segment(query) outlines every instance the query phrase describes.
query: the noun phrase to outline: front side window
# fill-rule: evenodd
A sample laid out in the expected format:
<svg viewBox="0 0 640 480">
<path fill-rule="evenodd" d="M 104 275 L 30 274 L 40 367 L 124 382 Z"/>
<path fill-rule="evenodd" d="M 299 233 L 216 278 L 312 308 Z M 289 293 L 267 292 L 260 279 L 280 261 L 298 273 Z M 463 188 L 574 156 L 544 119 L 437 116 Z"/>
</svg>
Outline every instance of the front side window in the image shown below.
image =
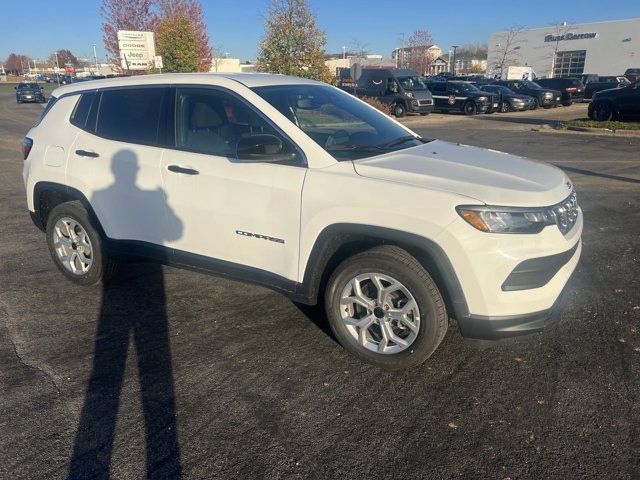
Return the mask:
<svg viewBox="0 0 640 480">
<path fill-rule="evenodd" d="M 177 148 L 200 153 L 228 157 L 235 157 L 238 141 L 253 134 L 269 134 L 277 137 L 283 142 L 283 149 L 280 153 L 295 153 L 295 148 L 258 114 L 237 98 L 225 92 L 207 88 L 197 88 L 178 88 L 176 96 L 175 138 Z"/>
<path fill-rule="evenodd" d="M 256 87 L 253 90 L 278 110 L 318 144 L 338 160 L 352 160 L 381 154 L 390 151 L 416 146 L 425 142 L 412 135 L 383 114 L 372 109 L 349 94 L 329 86 L 319 85 L 283 85 L 277 86 Z"/>
<path fill-rule="evenodd" d="M 164 103 L 168 95 L 168 89 L 163 87 L 148 87 L 144 88 L 132 88 L 105 90 L 102 94 L 98 116 L 96 131 L 98 135 L 111 139 L 133 143 L 148 144 L 152 145 L 162 143 L 165 124 L 162 120 Z"/>
<path fill-rule="evenodd" d="M 406 76 L 402 77 L 398 77 L 400 84 L 405 90 L 409 91 L 413 91 L 426 90 L 427 88 L 421 78 L 417 76 Z"/>
</svg>

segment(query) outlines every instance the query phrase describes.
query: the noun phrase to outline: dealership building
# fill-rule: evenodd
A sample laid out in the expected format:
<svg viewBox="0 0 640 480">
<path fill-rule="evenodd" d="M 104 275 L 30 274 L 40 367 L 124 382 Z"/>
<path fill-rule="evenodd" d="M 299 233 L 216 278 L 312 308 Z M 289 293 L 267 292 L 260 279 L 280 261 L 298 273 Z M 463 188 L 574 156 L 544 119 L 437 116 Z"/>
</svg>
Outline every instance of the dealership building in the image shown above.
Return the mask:
<svg viewBox="0 0 640 480">
<path fill-rule="evenodd" d="M 505 31 L 491 34 L 488 43 L 488 74 L 500 73 L 495 64 L 501 64 L 500 59 L 507 56 L 505 65 L 530 66 L 537 77 L 564 77 L 585 74 L 595 74 L 603 76 L 621 75 L 629 68 L 640 68 L 640 18 L 579 24 L 564 24 L 541 28 L 519 30 L 516 34 Z"/>
</svg>

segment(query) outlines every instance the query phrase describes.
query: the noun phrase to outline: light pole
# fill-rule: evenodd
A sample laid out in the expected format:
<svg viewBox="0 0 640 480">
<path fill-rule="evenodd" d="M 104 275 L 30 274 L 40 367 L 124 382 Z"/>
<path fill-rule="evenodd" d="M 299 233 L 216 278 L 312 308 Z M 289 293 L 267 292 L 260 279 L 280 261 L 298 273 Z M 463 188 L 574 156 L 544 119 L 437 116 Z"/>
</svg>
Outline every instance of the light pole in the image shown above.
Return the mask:
<svg viewBox="0 0 640 480">
<path fill-rule="evenodd" d="M 453 50 L 453 64 L 452 71 L 454 77 L 456 74 L 456 51 L 459 46 L 458 45 L 454 45 L 452 46 Z"/>
<path fill-rule="evenodd" d="M 346 46 L 342 46 L 343 54 L 343 59 L 346 59 Z"/>
<path fill-rule="evenodd" d="M 58 54 L 57 50 L 54 54 L 56 62 L 56 75 L 58 87 L 60 86 L 59 71 Z"/>
<path fill-rule="evenodd" d="M 95 63 L 96 71 L 96 75 L 99 75 L 99 68 L 96 49 L 96 44 L 93 44 L 92 47 L 93 47 L 93 51 Z"/>
</svg>

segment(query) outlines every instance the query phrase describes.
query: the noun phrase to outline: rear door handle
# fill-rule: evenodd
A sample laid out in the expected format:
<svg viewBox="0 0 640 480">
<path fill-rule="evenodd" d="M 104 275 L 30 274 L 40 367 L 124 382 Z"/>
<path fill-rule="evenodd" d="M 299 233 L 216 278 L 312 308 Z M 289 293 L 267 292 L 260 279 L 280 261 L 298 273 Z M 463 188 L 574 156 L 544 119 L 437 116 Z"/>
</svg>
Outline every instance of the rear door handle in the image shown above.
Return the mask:
<svg viewBox="0 0 640 480">
<path fill-rule="evenodd" d="M 167 167 L 169 171 L 176 173 L 180 173 L 190 175 L 195 175 L 199 174 L 199 171 L 191 168 L 183 167 L 182 167 L 178 165 L 170 165 Z"/>
<path fill-rule="evenodd" d="M 95 152 L 83 150 L 77 150 L 75 151 L 76 155 L 93 158 L 95 158 L 99 157 L 99 154 Z"/>
</svg>

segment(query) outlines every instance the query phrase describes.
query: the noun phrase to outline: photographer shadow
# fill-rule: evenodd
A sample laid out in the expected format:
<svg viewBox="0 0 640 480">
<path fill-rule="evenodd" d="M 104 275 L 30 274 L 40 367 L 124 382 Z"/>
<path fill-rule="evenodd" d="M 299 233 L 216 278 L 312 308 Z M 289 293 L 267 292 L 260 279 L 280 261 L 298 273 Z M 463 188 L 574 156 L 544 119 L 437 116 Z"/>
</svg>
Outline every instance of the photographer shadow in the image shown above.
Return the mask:
<svg viewBox="0 0 640 480">
<path fill-rule="evenodd" d="M 181 463 L 177 429 L 174 386 L 163 271 L 159 263 L 127 263 L 125 271 L 121 271 L 116 279 L 103 286 L 101 309 L 98 319 L 92 372 L 87 388 L 67 478 L 109 478 L 118 415 L 130 342 L 134 348 L 140 387 L 146 447 L 146 478 L 175 478 L 181 475 Z M 128 208 L 131 214 L 127 216 L 135 221 L 143 215 L 167 215 L 167 241 L 179 238 L 182 233 L 182 223 L 167 206 L 163 190 L 140 190 L 136 185 L 138 162 L 136 154 L 128 150 L 121 150 L 114 155 L 111 165 L 115 180 L 111 186 L 94 194 L 91 201 L 95 205 L 108 205 L 112 208 Z M 130 211 L 138 207 L 149 211 Z M 135 195 L 136 205 L 128 200 Z M 123 412 L 123 417 L 129 417 L 128 412 Z"/>
</svg>

